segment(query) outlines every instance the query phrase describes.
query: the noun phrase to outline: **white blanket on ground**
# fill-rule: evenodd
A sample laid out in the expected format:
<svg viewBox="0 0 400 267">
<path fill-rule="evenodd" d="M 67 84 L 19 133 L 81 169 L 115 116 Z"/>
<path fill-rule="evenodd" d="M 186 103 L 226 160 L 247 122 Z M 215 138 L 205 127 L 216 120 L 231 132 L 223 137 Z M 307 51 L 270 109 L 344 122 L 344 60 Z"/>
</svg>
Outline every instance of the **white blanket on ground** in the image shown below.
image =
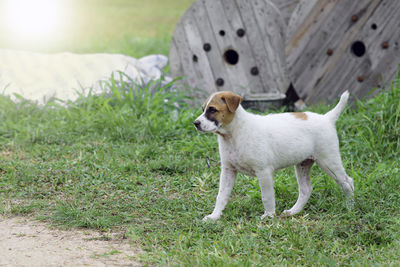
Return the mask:
<svg viewBox="0 0 400 267">
<path fill-rule="evenodd" d="M 87 94 L 90 88 L 91 93 L 97 94 L 104 91 L 104 82 L 110 79 L 113 72 L 117 80 L 120 78 L 119 72 L 123 72 L 134 82 L 140 84 L 145 84 L 151 80 L 156 80 L 161 78 L 163 74 L 162 69 L 168 64 L 168 57 L 161 55 L 153 55 L 138 59 L 123 55 L 115 54 L 79 54 L 67 53 L 45 54 L 22 51 L 8 50 L 0 49 L 0 93 L 10 96 L 13 100 L 17 100 L 16 94 L 21 96 L 26 99 L 34 101 L 40 104 L 44 104 L 49 101 L 56 98 L 64 101 L 77 99 L 80 94 Z"/>
</svg>

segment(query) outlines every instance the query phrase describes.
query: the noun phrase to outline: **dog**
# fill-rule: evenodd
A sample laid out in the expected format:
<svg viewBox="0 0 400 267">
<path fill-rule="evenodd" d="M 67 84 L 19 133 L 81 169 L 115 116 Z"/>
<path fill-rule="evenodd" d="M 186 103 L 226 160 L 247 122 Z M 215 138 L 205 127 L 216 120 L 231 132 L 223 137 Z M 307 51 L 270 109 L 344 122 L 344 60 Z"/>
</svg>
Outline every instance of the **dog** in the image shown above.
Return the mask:
<svg viewBox="0 0 400 267">
<path fill-rule="evenodd" d="M 273 184 L 273 172 L 279 169 L 294 165 L 298 186 L 299 193 L 297 201 L 292 208 L 283 212 L 283 216 L 291 216 L 300 212 L 308 201 L 312 191 L 310 179 L 310 172 L 314 162 L 336 182 L 346 195 L 351 204 L 354 189 L 353 180 L 346 173 L 342 164 L 335 124 L 346 105 L 349 97 L 348 91 L 343 93 L 338 104 L 331 110 L 324 115 L 311 112 L 303 112 L 271 114 L 264 116 L 249 113 L 241 106 L 242 96 L 226 91 L 213 93 L 202 106 L 203 113 L 194 121 L 194 125 L 198 131 L 206 133 L 216 133 L 218 137 L 219 151 L 221 163 L 221 169 L 219 189 L 214 210 L 210 215 L 205 216 L 202 220 L 219 220 L 226 206 L 238 172 L 251 176 L 257 176 L 260 185 L 263 205 L 265 211 L 261 218 L 275 217 L 275 200 Z"/>
</svg>

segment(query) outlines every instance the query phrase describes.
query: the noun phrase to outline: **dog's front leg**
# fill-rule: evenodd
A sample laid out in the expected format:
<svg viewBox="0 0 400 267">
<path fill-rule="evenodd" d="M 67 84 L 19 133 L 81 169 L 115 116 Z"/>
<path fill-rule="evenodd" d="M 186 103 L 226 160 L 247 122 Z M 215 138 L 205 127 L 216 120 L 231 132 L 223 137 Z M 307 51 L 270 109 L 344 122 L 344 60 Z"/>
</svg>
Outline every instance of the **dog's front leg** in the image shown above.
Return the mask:
<svg viewBox="0 0 400 267">
<path fill-rule="evenodd" d="M 275 199 L 274 195 L 273 178 L 273 169 L 271 168 L 267 168 L 262 171 L 256 173 L 257 177 L 258 177 L 259 183 L 261 190 L 262 200 L 265 211 L 261 218 L 262 220 L 266 217 L 274 217 L 275 213 Z"/>
<path fill-rule="evenodd" d="M 234 185 L 237 174 L 237 173 L 232 167 L 228 165 L 228 166 L 222 163 L 221 170 L 219 189 L 218 195 L 216 200 L 216 204 L 212 214 L 208 215 L 203 218 L 203 221 L 212 220 L 216 221 L 217 220 L 221 217 L 222 213 L 226 206 L 230 195 Z"/>
</svg>

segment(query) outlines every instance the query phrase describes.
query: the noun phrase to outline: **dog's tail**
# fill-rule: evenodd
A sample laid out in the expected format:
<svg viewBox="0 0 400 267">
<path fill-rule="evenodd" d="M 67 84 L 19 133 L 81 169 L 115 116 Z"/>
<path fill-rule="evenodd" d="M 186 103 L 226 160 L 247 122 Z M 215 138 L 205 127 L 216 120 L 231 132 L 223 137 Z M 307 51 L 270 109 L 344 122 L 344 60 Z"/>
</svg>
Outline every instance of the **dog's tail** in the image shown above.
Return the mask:
<svg viewBox="0 0 400 267">
<path fill-rule="evenodd" d="M 339 117 L 342 112 L 346 106 L 348 101 L 349 96 L 349 92 L 346 90 L 341 96 L 338 104 L 331 110 L 327 113 L 325 115 L 331 122 L 335 124 Z"/>
</svg>

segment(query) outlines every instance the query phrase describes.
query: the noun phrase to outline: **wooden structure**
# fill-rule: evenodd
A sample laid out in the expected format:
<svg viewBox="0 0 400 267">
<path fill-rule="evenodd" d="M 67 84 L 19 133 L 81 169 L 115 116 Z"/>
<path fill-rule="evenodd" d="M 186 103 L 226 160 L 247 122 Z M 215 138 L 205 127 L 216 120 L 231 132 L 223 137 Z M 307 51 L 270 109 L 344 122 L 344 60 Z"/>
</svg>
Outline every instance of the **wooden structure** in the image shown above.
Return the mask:
<svg viewBox="0 0 400 267">
<path fill-rule="evenodd" d="M 286 24 L 288 24 L 293 12 L 300 1 L 301 0 L 271 0 L 274 5 L 279 9 L 284 20 Z"/>
<path fill-rule="evenodd" d="M 262 107 L 262 102 L 281 101 L 287 92 L 288 98 L 299 96 L 307 104 L 324 102 L 333 100 L 346 90 L 361 98 L 367 95 L 375 88 L 388 88 L 398 72 L 400 60 L 400 1 L 388 0 L 367 0 L 359 1 L 337 0 L 197 0 L 185 13 L 176 27 L 171 43 L 170 56 L 170 67 L 172 76 L 176 77 L 181 76 L 186 86 L 203 89 L 206 94 L 217 91 L 232 90 L 242 95 L 246 101 L 253 101 L 256 106 Z"/>
<path fill-rule="evenodd" d="M 302 0 L 297 6 L 291 17 L 288 29 L 288 37 L 286 45 L 287 64 L 291 80 L 298 95 L 307 103 L 317 103 L 334 99 L 342 92 L 346 90 L 359 97 L 365 97 L 373 88 L 383 88 L 388 87 L 397 74 L 400 61 L 400 1 L 380 0 L 349 1 L 344 0 Z"/>
<path fill-rule="evenodd" d="M 185 84 L 195 88 L 203 89 L 209 93 L 217 91 L 230 90 L 241 94 L 246 100 L 246 96 L 258 95 L 264 99 L 276 100 L 283 99 L 290 83 L 286 70 L 286 62 L 284 49 L 285 41 L 285 29 L 286 25 L 279 10 L 268 0 L 198 0 L 186 11 L 177 25 L 171 42 L 170 55 L 170 69 L 173 77 L 183 76 Z"/>
</svg>

